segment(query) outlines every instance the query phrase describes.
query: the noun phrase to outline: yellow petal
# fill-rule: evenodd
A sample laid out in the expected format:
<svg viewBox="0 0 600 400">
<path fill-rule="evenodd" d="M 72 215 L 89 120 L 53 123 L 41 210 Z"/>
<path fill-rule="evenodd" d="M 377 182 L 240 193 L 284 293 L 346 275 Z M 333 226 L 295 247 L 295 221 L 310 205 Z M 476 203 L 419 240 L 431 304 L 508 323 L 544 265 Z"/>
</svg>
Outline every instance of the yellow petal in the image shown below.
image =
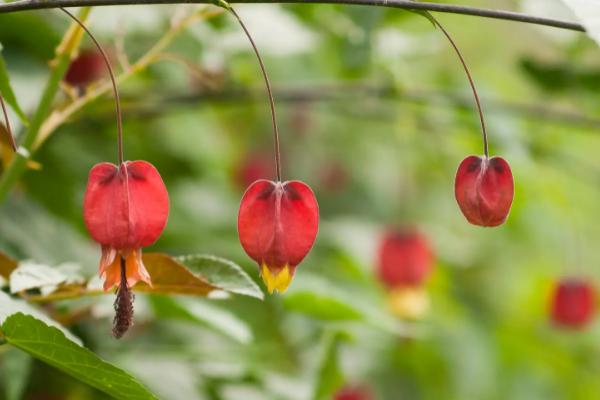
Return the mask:
<svg viewBox="0 0 600 400">
<path fill-rule="evenodd" d="M 399 318 L 411 319 L 415 320 L 424 317 L 427 313 L 430 307 L 428 294 L 424 288 L 416 288 L 406 287 L 404 288 L 397 288 L 391 291 L 388 296 L 388 304 L 391 312 Z"/>
<path fill-rule="evenodd" d="M 282 293 L 286 291 L 293 277 L 287 264 L 281 270 L 272 272 L 267 265 L 263 264 L 261 271 L 262 278 L 270 294 L 271 294 L 275 291 Z"/>
</svg>

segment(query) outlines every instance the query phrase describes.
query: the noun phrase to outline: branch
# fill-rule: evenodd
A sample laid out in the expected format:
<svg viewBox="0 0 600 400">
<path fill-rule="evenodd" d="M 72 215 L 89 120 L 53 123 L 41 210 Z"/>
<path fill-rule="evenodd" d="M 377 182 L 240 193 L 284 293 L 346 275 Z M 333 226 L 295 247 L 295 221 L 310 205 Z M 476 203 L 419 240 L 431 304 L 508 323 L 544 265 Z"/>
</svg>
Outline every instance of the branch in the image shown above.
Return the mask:
<svg viewBox="0 0 600 400">
<path fill-rule="evenodd" d="M 233 0 L 229 3 L 276 3 L 299 4 L 338 4 L 379 6 L 410 10 L 420 10 L 467 15 L 474 16 L 514 21 L 585 32 L 585 28 L 580 24 L 573 22 L 540 17 L 515 12 L 471 7 L 458 5 L 421 2 L 417 2 L 413 0 L 280 0 Z M 179 4 L 184 3 L 207 4 L 215 4 L 215 1 L 207 0 L 51 0 L 18 0 L 10 3 L 0 3 L 0 14 L 12 12 L 30 10 L 49 9 L 61 7 L 124 5 Z"/>
</svg>

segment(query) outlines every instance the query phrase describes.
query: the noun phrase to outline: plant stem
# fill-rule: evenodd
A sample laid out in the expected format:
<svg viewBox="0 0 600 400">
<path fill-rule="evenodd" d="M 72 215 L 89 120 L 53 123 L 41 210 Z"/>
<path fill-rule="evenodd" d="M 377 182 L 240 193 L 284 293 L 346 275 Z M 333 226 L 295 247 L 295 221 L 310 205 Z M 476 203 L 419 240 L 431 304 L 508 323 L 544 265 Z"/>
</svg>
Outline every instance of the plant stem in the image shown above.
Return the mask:
<svg viewBox="0 0 600 400">
<path fill-rule="evenodd" d="M 32 153 L 34 144 L 39 133 L 41 125 L 50 112 L 56 94 L 59 88 L 59 85 L 70 63 L 71 55 L 79 45 L 84 31 L 77 24 L 73 23 L 63 38 L 56 50 L 56 57 L 52 60 L 50 75 L 38 104 L 36 111 L 31 120 L 20 147 L 25 151 L 23 152 L 18 152 L 0 179 L 0 204 L 5 200 L 9 192 L 25 169 L 28 160 L 30 156 L 27 152 Z M 79 17 L 82 21 L 86 20 L 91 10 L 88 6 L 80 11 Z"/>
<path fill-rule="evenodd" d="M 0 95 L 0 106 L 1 106 L 5 121 L 5 125 L 9 138 L 10 144 L 12 148 L 15 153 L 17 152 L 17 147 L 12 131 L 10 123 L 6 106 L 3 98 L 1 94 Z"/>
<path fill-rule="evenodd" d="M 483 143 L 483 148 L 486 159 L 489 158 L 488 139 L 485 121 L 480 99 L 470 72 L 468 67 L 458 47 L 448 32 L 444 28 L 437 19 L 432 16 L 431 17 L 435 23 L 440 29 L 446 37 L 452 46 L 456 53 L 463 67 L 467 77 L 473 93 L 480 121 L 482 133 Z"/>
<path fill-rule="evenodd" d="M 268 95 L 269 103 L 271 112 L 273 131 L 274 145 L 276 176 L 278 182 L 282 181 L 281 173 L 280 146 L 279 133 L 276 116 L 273 94 L 268 76 L 262 58 L 252 37 L 245 25 L 234 9 L 228 4 L 226 4 L 226 8 L 233 14 L 239 23 L 249 40 L 258 60 L 265 83 Z"/>
<path fill-rule="evenodd" d="M 118 91 L 114 73 L 107 55 L 103 48 L 88 28 L 75 16 L 64 8 L 59 8 L 78 24 L 89 36 L 101 54 L 108 70 L 113 90 L 115 101 L 115 108 L 117 120 L 118 146 L 118 157 L 119 165 L 123 163 L 124 159 L 123 150 L 123 139 L 122 116 L 119 93 Z"/>
<path fill-rule="evenodd" d="M 412 0 L 286 0 L 279 3 L 306 4 L 340 4 L 355 5 L 378 6 L 399 9 L 433 11 L 513 21 L 540 25 L 585 32 L 585 28 L 581 24 L 574 22 L 541 17 L 509 11 L 471 7 L 459 5 L 428 2 L 419 2 Z M 18 0 L 6 3 L 0 3 L 0 13 L 6 13 L 26 10 L 43 9 L 62 7 L 91 6 L 126 5 L 175 4 L 185 3 L 206 4 L 214 4 L 215 0 L 51 0 Z M 232 3 L 275 3 L 278 1 L 268 0 L 232 0 Z"/>
</svg>

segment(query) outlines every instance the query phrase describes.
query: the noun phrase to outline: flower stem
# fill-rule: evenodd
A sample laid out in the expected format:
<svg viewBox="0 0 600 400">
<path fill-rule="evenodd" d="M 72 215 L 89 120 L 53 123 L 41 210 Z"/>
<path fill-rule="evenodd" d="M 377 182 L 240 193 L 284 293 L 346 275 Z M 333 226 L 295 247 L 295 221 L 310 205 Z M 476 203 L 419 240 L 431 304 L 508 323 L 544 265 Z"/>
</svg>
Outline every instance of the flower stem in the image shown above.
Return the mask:
<svg viewBox="0 0 600 400">
<path fill-rule="evenodd" d="M 5 121 L 5 125 L 9 138 L 10 144 L 12 148 L 15 153 L 17 152 L 17 147 L 12 131 L 10 123 L 6 106 L 3 98 L 1 94 L 0 95 L 0 106 L 1 106 Z"/>
<path fill-rule="evenodd" d="M 268 95 L 272 119 L 274 144 L 276 173 L 277 181 L 282 181 L 281 174 L 280 147 L 279 132 L 277 122 L 273 95 L 269 79 L 261 56 L 253 39 L 245 25 L 235 10 L 227 3 L 223 2 L 225 4 L 225 8 L 229 10 L 236 18 L 249 40 L 258 60 L 265 83 Z"/>
<path fill-rule="evenodd" d="M 454 49 L 463 67 L 467 77 L 473 93 L 477 109 L 479 115 L 482 133 L 484 154 L 487 159 L 489 157 L 488 140 L 486 126 L 483 112 L 479 96 L 470 72 L 465 60 L 462 55 L 458 47 L 455 42 L 450 35 L 444 28 L 437 19 L 436 20 L 432 15 L 431 18 L 440 29 L 446 37 Z"/>
<path fill-rule="evenodd" d="M 119 94 L 114 73 L 107 55 L 103 48 L 88 28 L 75 16 L 64 8 L 59 8 L 78 24 L 89 36 L 101 54 L 107 67 L 112 85 L 115 101 L 115 107 L 117 119 L 118 145 L 118 157 L 119 165 L 124 162 L 123 148 L 122 115 Z"/>
</svg>

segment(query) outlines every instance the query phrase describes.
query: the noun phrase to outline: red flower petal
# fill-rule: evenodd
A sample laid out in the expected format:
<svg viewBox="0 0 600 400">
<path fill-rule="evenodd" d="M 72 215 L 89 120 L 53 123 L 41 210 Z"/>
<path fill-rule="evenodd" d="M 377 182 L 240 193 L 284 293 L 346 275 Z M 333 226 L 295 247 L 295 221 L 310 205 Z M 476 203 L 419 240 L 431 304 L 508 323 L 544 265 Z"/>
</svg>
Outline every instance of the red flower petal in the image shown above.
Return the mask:
<svg viewBox="0 0 600 400">
<path fill-rule="evenodd" d="M 132 250 L 151 245 L 157 240 L 166 225 L 169 209 L 168 193 L 158 172 L 150 163 L 143 161 L 126 161 L 119 167 L 109 163 L 100 163 L 93 167 L 90 173 L 84 201 L 84 219 L 87 227 L 94 240 L 103 245 L 119 250 Z"/>
<path fill-rule="evenodd" d="M 458 205 L 469 222 L 476 225 L 489 227 L 500 225 L 506 220 L 511 207 L 514 194 L 514 185 L 512 173 L 509 165 L 502 157 L 493 157 L 489 159 L 484 157 L 470 156 L 462 161 L 456 173 L 455 186 L 455 195 Z"/>
<path fill-rule="evenodd" d="M 253 183 L 247 190 L 242 198 L 238 218 L 238 230 L 240 241 L 247 254 L 261 266 L 265 266 L 269 273 L 265 275 L 263 269 L 263 277 L 267 282 L 270 291 L 277 289 L 281 291 L 285 290 L 294 273 L 295 268 L 309 252 L 315 240 L 318 229 L 318 204 L 310 187 L 300 181 L 276 182 L 265 180 L 260 180 Z M 277 277 L 281 271 L 286 278 L 286 282 L 278 282 Z"/>
<path fill-rule="evenodd" d="M 384 235 L 379 249 L 378 260 L 378 275 L 380 280 L 387 286 L 391 288 L 406 286 L 418 286 L 424 283 L 433 268 L 434 262 L 434 255 L 426 238 L 421 234 L 413 230 L 407 230 L 403 231 L 389 231 Z"/>
<path fill-rule="evenodd" d="M 591 321 L 594 315 L 595 309 L 595 291 L 593 285 L 587 281 L 582 279 L 571 278 L 569 279 L 564 279 L 558 282 L 554 290 L 551 301 L 551 315 L 554 322 L 559 325 L 564 327 L 581 328 Z"/>
</svg>

